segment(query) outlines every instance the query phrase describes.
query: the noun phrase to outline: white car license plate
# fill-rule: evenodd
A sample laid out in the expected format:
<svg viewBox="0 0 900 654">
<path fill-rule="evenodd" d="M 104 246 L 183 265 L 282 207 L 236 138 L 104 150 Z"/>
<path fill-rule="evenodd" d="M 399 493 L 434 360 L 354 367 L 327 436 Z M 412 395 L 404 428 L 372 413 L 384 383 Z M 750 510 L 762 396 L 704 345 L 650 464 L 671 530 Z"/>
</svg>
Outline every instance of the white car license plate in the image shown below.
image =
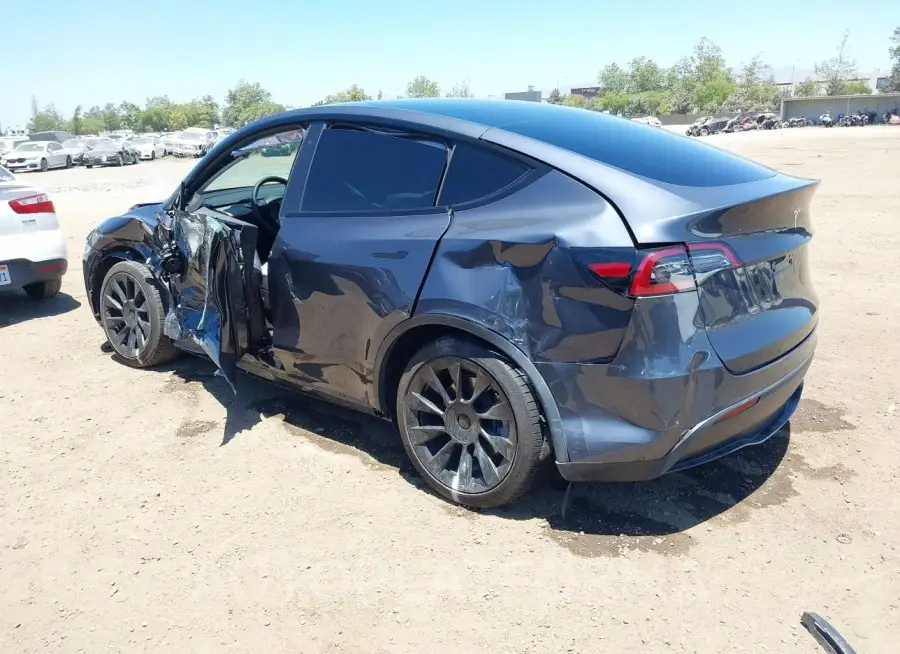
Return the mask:
<svg viewBox="0 0 900 654">
<path fill-rule="evenodd" d="M 7 285 L 11 284 L 11 277 L 9 271 L 8 266 L 4 265 L 0 265 L 0 285 Z"/>
<path fill-rule="evenodd" d="M 22 232 L 34 232 L 38 231 L 38 225 L 36 219 L 30 219 L 26 220 L 22 220 Z"/>
</svg>

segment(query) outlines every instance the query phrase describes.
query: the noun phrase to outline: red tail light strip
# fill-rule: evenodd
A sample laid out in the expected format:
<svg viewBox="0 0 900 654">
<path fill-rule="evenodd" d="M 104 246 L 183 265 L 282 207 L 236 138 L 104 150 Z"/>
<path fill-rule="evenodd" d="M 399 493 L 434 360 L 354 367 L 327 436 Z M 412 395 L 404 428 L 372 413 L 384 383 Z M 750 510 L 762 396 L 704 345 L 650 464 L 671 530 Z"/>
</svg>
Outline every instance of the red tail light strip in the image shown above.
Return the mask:
<svg viewBox="0 0 900 654">
<path fill-rule="evenodd" d="M 15 213 L 20 214 L 55 213 L 55 208 L 53 203 L 46 194 L 42 193 L 9 201 L 8 203 L 10 207 Z"/>
</svg>

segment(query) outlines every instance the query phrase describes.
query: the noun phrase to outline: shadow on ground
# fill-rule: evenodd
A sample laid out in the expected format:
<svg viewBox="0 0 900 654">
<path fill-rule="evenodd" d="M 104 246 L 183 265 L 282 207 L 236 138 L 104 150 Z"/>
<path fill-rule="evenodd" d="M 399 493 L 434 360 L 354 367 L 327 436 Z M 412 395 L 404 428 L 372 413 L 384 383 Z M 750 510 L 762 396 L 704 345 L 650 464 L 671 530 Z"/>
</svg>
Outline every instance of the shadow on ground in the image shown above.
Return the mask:
<svg viewBox="0 0 900 654">
<path fill-rule="evenodd" d="M 56 316 L 64 314 L 74 310 L 81 306 L 80 302 L 66 293 L 60 293 L 50 299 L 35 300 L 26 295 L 24 291 L 16 290 L 0 292 L 0 328 L 9 326 L 37 318 Z"/>
<path fill-rule="evenodd" d="M 854 474 L 845 468 L 813 469 L 797 454 L 787 455 L 791 429 L 789 425 L 762 445 L 750 447 L 712 463 L 645 482 L 572 485 L 565 517 L 562 510 L 567 484 L 551 471 L 537 489 L 510 508 L 480 512 L 484 517 L 523 520 L 544 519 L 551 538 L 582 556 L 614 555 L 628 549 L 653 550 L 668 554 L 682 554 L 692 543 L 694 538 L 684 532 L 720 516 L 733 523 L 747 520 L 752 510 L 782 503 L 797 494 L 792 481 L 798 474 L 821 480 Z M 390 423 L 298 394 L 248 375 L 240 375 L 236 396 L 222 378 L 216 376 L 214 366 L 200 359 L 186 356 L 164 370 L 172 371 L 172 385 L 200 384 L 226 408 L 227 417 L 222 440 L 222 446 L 268 417 L 281 416 L 285 429 L 330 451 L 363 458 L 367 464 L 394 468 L 415 488 L 432 493 L 408 461 L 396 432 Z M 449 510 L 469 519 L 478 518 L 479 513 L 448 506 Z M 195 433 L 208 432 L 217 425 L 205 425 Z"/>
</svg>

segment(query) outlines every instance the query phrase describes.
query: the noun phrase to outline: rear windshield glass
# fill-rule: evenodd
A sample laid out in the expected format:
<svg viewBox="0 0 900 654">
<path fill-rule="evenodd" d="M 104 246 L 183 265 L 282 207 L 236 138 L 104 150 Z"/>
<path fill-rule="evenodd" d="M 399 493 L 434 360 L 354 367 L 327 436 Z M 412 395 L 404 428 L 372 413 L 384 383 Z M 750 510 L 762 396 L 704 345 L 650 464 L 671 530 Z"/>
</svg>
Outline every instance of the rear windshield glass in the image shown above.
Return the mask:
<svg viewBox="0 0 900 654">
<path fill-rule="evenodd" d="M 664 128 L 646 126 L 626 119 L 579 109 L 573 109 L 562 116 L 506 125 L 502 129 L 551 144 L 625 171 L 663 183 L 694 187 L 706 187 L 730 185 L 756 181 L 776 175 L 774 171 L 726 152 L 685 137 L 670 133 Z"/>
</svg>

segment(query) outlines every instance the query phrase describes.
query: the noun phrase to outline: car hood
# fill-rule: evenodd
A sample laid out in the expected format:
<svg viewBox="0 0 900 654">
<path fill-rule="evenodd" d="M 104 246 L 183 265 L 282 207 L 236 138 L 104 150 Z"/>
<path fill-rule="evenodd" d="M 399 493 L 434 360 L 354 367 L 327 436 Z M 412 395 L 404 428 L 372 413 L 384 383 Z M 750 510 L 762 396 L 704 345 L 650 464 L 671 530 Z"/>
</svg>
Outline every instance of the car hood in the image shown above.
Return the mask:
<svg viewBox="0 0 900 654">
<path fill-rule="evenodd" d="M 120 150 L 116 147 L 105 146 L 107 147 L 96 147 L 90 151 L 90 154 L 95 155 L 102 154 L 100 155 L 115 154 Z"/>
<path fill-rule="evenodd" d="M 46 155 L 46 151 L 11 151 L 4 156 L 12 158 L 39 158 Z"/>
</svg>

